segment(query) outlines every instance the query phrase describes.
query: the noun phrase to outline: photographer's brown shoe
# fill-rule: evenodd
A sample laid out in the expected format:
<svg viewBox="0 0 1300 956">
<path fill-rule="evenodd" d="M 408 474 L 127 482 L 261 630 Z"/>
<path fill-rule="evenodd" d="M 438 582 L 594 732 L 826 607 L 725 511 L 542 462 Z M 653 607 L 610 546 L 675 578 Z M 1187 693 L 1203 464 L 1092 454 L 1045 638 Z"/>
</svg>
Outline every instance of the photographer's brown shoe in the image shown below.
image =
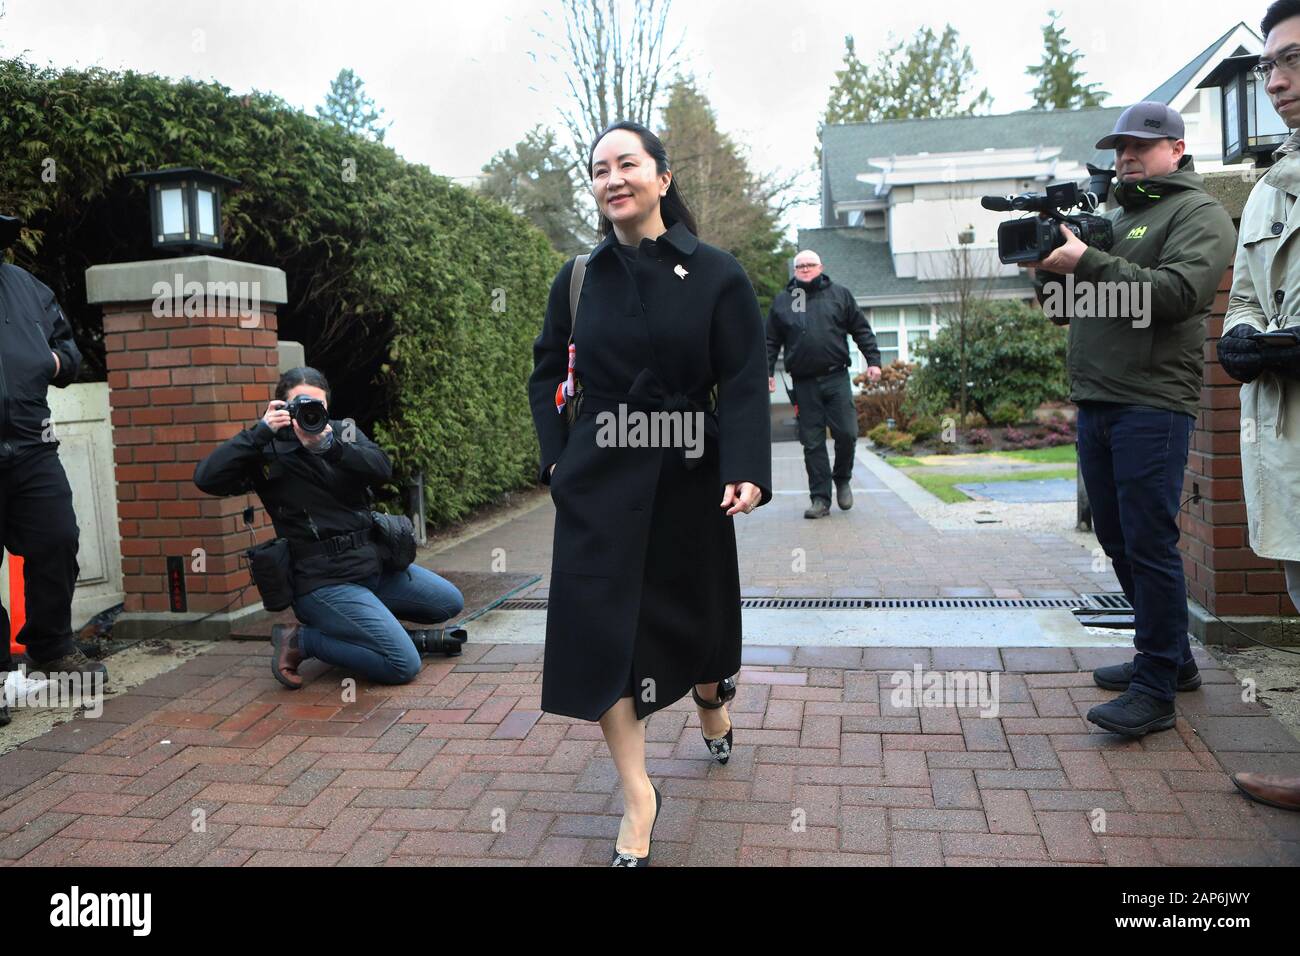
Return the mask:
<svg viewBox="0 0 1300 956">
<path fill-rule="evenodd" d="M 1300 776 L 1289 776 L 1248 772 L 1241 772 L 1231 775 L 1232 782 L 1250 798 L 1264 804 L 1285 810 L 1300 811 Z"/>
<path fill-rule="evenodd" d="M 273 626 L 271 641 L 272 645 L 271 662 L 273 674 L 280 683 L 290 689 L 300 689 L 304 683 L 297 669 L 303 658 L 300 648 L 298 637 L 299 624 L 288 625 L 278 624 Z"/>
</svg>

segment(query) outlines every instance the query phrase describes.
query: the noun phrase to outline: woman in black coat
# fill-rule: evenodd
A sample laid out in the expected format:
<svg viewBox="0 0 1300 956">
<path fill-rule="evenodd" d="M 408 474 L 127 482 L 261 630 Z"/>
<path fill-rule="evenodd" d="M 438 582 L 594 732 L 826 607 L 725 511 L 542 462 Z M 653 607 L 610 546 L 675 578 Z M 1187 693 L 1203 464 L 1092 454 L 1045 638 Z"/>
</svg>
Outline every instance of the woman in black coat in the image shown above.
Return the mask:
<svg viewBox="0 0 1300 956">
<path fill-rule="evenodd" d="M 733 518 L 771 500 L 770 412 L 763 324 L 753 287 L 734 256 L 697 240 L 694 220 L 681 198 L 660 139 L 639 123 L 615 122 L 596 139 L 588 165 L 604 237 L 586 260 L 574 321 L 570 319 L 574 260 L 562 267 L 552 286 L 542 332 L 535 342 L 530 401 L 541 448 L 541 480 L 550 485 L 556 513 L 541 705 L 548 712 L 599 722 L 624 786 L 625 806 L 612 865 L 644 866 L 661 800 L 645 769 L 644 717 L 693 693 L 709 757 L 725 764 L 734 738 L 724 705 L 733 695 L 741 658 L 740 594 Z M 571 330 L 577 395 L 566 388 Z"/>
</svg>

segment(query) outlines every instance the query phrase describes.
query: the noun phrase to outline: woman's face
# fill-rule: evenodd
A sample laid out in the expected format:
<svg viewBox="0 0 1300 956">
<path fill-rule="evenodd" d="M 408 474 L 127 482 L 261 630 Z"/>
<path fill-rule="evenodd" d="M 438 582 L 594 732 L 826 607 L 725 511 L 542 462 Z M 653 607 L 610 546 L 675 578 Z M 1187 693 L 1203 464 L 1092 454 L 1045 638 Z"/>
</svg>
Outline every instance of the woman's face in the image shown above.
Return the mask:
<svg viewBox="0 0 1300 956">
<path fill-rule="evenodd" d="M 328 407 L 325 390 L 318 387 L 306 384 L 299 384 L 291 389 L 286 396 L 285 401 L 290 402 L 299 395 L 305 395 L 325 403 L 328 411 Z"/>
<path fill-rule="evenodd" d="M 629 226 L 655 213 L 663 194 L 667 191 L 672 175 L 670 170 L 661 175 L 657 173 L 654 159 L 646 152 L 639 136 L 630 130 L 618 129 L 605 135 L 597 144 L 592 157 L 592 185 L 595 200 L 601 213 L 614 224 Z"/>
</svg>

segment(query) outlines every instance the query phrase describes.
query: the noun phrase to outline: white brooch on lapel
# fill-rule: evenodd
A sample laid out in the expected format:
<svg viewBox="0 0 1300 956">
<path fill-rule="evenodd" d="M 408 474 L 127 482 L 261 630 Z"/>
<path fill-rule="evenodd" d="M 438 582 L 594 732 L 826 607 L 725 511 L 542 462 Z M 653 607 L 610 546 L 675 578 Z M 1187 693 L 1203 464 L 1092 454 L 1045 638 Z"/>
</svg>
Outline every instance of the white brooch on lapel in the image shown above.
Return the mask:
<svg viewBox="0 0 1300 956">
<path fill-rule="evenodd" d="M 682 264 L 677 264 L 674 268 L 674 274 L 683 279 L 689 274 Z"/>
</svg>

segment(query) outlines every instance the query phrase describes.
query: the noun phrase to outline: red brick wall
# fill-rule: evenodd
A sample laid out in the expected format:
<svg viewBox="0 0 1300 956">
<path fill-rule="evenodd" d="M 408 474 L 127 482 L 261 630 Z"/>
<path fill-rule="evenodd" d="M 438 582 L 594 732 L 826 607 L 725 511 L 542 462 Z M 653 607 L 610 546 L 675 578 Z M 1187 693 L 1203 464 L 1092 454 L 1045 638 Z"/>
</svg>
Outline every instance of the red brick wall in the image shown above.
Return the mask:
<svg viewBox="0 0 1300 956">
<path fill-rule="evenodd" d="M 152 314 L 149 303 L 104 307 L 104 327 L 124 580 L 125 612 L 169 612 L 166 557 L 183 557 L 189 612 L 232 611 L 261 602 L 255 587 L 249 587 L 238 601 L 230 601 L 250 581 L 242 553 L 250 545 L 272 537 L 271 525 L 254 494 L 220 498 L 205 495 L 193 484 L 194 465 L 220 443 L 253 423 L 263 412 L 278 374 L 277 323 L 274 308 L 264 307 L 258 328 L 241 328 L 239 316 L 161 317 Z M 242 511 L 249 502 L 255 506 L 253 533 L 243 524 Z M 193 570 L 195 547 L 206 551 L 204 573 Z"/>
<path fill-rule="evenodd" d="M 1185 475 L 1182 501 L 1199 491 L 1200 502 L 1188 502 L 1179 518 L 1180 540 L 1189 596 L 1213 613 L 1223 616 L 1273 616 L 1297 614 L 1285 590 L 1284 575 L 1278 562 L 1260 558 L 1249 547 L 1241 474 L 1239 437 L 1240 421 L 1239 384 L 1229 377 L 1218 363 L 1216 343 L 1222 331 L 1232 273 L 1230 267 L 1220 284 L 1209 323 L 1204 355 L 1205 361 L 1200 407 Z"/>
</svg>

